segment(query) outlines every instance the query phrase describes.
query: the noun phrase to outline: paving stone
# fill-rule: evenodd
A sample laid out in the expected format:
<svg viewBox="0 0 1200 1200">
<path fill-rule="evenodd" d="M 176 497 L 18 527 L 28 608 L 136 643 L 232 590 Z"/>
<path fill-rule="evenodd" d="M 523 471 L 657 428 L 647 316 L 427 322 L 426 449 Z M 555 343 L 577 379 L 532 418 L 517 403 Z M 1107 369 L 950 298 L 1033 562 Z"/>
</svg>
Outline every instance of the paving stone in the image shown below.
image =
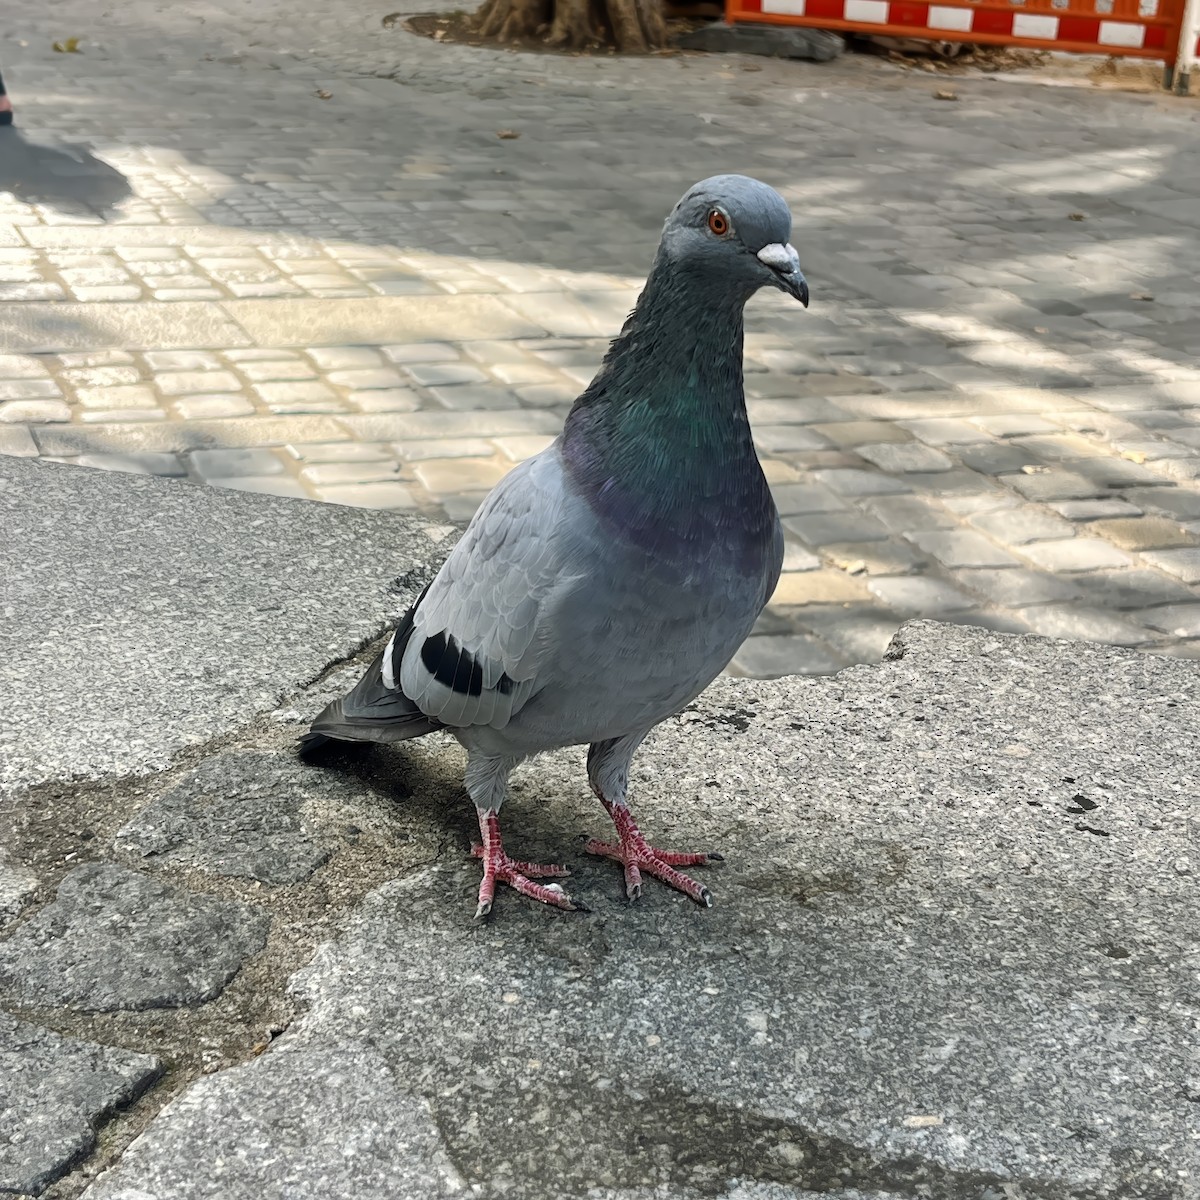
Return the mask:
<svg viewBox="0 0 1200 1200">
<path fill-rule="evenodd" d="M 1189 584 L 1200 583 L 1200 545 L 1198 547 L 1167 550 L 1142 551 L 1141 559 L 1159 568 Z"/>
<path fill-rule="evenodd" d="M 911 490 L 908 484 L 880 471 L 874 471 L 855 468 L 835 468 L 813 471 L 814 477 L 831 490 L 841 495 L 855 498 L 885 495 L 901 495 Z"/>
<path fill-rule="evenodd" d="M 873 602 L 868 605 L 859 604 L 826 606 L 810 605 L 795 614 L 794 623 L 803 630 L 814 634 L 838 654 L 855 663 L 879 662 L 899 626 L 899 619 L 881 604 Z"/>
<path fill-rule="evenodd" d="M 0 1099 L 0 1194 L 35 1197 L 90 1153 L 96 1143 L 96 1132 L 108 1116 L 136 1100 L 161 1075 L 162 1065 L 152 1056 L 70 1038 L 0 1013 L 0 1078 L 5 1082 Z"/>
<path fill-rule="evenodd" d="M 418 462 L 413 470 L 423 486 L 436 496 L 442 496 L 451 492 L 461 490 L 466 491 L 489 490 L 507 474 L 509 467 L 491 459 L 456 458 L 444 460 L 425 460 Z"/>
<path fill-rule="evenodd" d="M 821 555 L 833 565 L 852 574 L 895 575 L 910 573 L 928 564 L 925 556 L 916 554 L 907 543 L 896 541 L 829 543 L 821 547 Z"/>
<path fill-rule="evenodd" d="M 518 463 L 539 453 L 553 443 L 555 439 L 549 435 L 527 435 L 523 437 L 496 438 L 494 442 L 506 458 L 513 462 Z"/>
<path fill-rule="evenodd" d="M 1178 487 L 1168 488 L 1137 488 L 1126 491 L 1122 498 L 1136 505 L 1144 511 L 1179 518 L 1185 521 L 1192 521 L 1200 519 L 1200 491 L 1188 490 Z"/>
<path fill-rule="evenodd" d="M 90 454 L 80 455 L 76 461 L 77 465 L 107 470 L 164 477 L 183 476 L 187 473 L 174 454 L 131 453 L 129 454 Z"/>
<path fill-rule="evenodd" d="M 341 826 L 348 811 L 357 823 L 380 823 L 364 816 L 373 794 L 349 777 L 330 778 L 291 755 L 235 751 L 216 754 L 119 830 L 113 843 L 116 851 L 149 867 L 183 865 L 221 876 L 252 879 L 269 884 L 295 884 L 307 878 L 330 857 L 338 836 L 330 813 L 339 813 Z"/>
<path fill-rule="evenodd" d="M 300 469 L 300 478 L 306 483 L 319 488 L 329 486 L 397 480 L 401 469 L 400 463 L 393 459 L 373 461 L 317 463 Z"/>
<path fill-rule="evenodd" d="M 796 535 L 807 545 L 819 547 L 825 544 L 879 541 L 886 541 L 889 533 L 882 524 L 864 515 L 847 512 L 810 514 L 785 517 L 783 521 L 784 527 Z"/>
<path fill-rule="evenodd" d="M 1143 624 L 1174 637 L 1200 639 L 1200 601 L 1188 604 L 1170 605 L 1147 610 L 1136 615 Z"/>
<path fill-rule="evenodd" d="M 429 393 L 435 402 L 455 411 L 502 410 L 511 410 L 517 407 L 517 401 L 514 393 L 506 389 L 489 385 L 466 385 L 460 386 L 430 388 Z"/>
<path fill-rule="evenodd" d="M 319 499 L 326 502 L 354 507 L 411 510 L 418 508 L 417 500 L 410 487 L 392 481 L 341 485 L 320 485 L 315 489 Z"/>
<path fill-rule="evenodd" d="M 1071 581 L 1082 589 L 1093 605 L 1117 609 L 1138 609 L 1156 605 L 1187 603 L 1195 598 L 1195 592 L 1184 584 L 1161 571 L 1148 568 L 1129 568 L 1122 570 L 1088 572 L 1085 576 L 1077 576 Z"/>
<path fill-rule="evenodd" d="M 550 413 L 522 410 L 513 410 L 505 412 L 477 412 L 473 413 L 423 412 L 387 414 L 349 414 L 338 417 L 338 423 L 358 439 L 369 441 L 391 441 L 404 443 L 412 439 L 482 438 L 539 433 L 559 434 L 562 427 L 561 419 Z"/>
<path fill-rule="evenodd" d="M 837 512 L 846 510 L 846 506 L 830 489 L 819 484 L 787 483 L 774 485 L 771 490 L 780 513 L 786 516 L 797 514 Z"/>
<path fill-rule="evenodd" d="M 325 384 L 317 380 L 305 381 L 279 382 L 253 384 L 253 392 L 274 412 L 280 413 L 299 412 L 327 412 L 340 410 L 341 406 L 335 393 Z"/>
<path fill-rule="evenodd" d="M 45 378 L 47 372 L 45 364 L 37 357 L 26 355 L 8 354 L 0 353 L 0 380 L 37 379 Z"/>
<path fill-rule="evenodd" d="M 992 442 L 953 446 L 955 457 L 962 463 L 974 470 L 988 475 L 1007 474 L 1021 471 L 1026 465 L 1037 465 L 1037 460 L 1019 446 L 1007 443 Z"/>
<path fill-rule="evenodd" d="M 898 424 L 915 438 L 929 446 L 950 445 L 961 443 L 971 444 L 978 441 L 978 431 L 973 425 L 966 421 L 943 418 L 923 418 L 899 421 Z"/>
<path fill-rule="evenodd" d="M 876 577 L 868 580 L 868 589 L 886 605 L 898 613 L 919 613 L 923 615 L 940 615 L 962 611 L 974 607 L 975 601 L 951 585 L 935 578 L 924 576 L 911 577 Z"/>
<path fill-rule="evenodd" d="M 69 406 L 61 400 L 13 400 L 6 402 L 0 402 L 0 427 L 4 423 L 56 423 L 69 421 L 71 414 Z"/>
<path fill-rule="evenodd" d="M 1084 537 L 1036 542 L 1023 546 L 1021 552 L 1037 566 L 1052 572 L 1064 572 L 1098 570 L 1132 565 L 1133 561 L 1128 555 L 1101 538 Z"/>
<path fill-rule="evenodd" d="M 328 443 L 306 443 L 289 445 L 285 448 L 290 457 L 303 463 L 360 463 L 393 462 L 394 451 L 386 444 L 343 442 Z"/>
<path fill-rule="evenodd" d="M 372 348 L 353 346 L 343 347 L 317 347 L 308 349 L 306 353 L 318 367 L 325 371 L 370 369 L 379 368 L 384 364 L 381 352 Z"/>
<path fill-rule="evenodd" d="M 454 346 L 444 343 L 428 343 L 414 342 L 380 347 L 382 352 L 389 360 L 398 364 L 448 362 L 458 361 L 461 357 L 460 351 Z"/>
<path fill-rule="evenodd" d="M 801 425 L 757 425 L 753 426 L 754 442 L 760 453 L 773 454 L 786 454 L 801 451 L 826 449 L 830 444 L 828 440 L 808 427 Z"/>
<path fill-rule="evenodd" d="M 246 959 L 264 947 L 270 916 L 241 903 L 179 891 L 137 872 L 111 864 L 91 863 L 73 869 L 59 885 L 57 899 L 21 924 L 0 947 L 0 989 L 20 1004 L 34 1006 L 59 1005 L 86 1012 L 172 1007 L 203 1002 L 217 996 Z"/>
<path fill-rule="evenodd" d="M 271 475 L 280 474 L 285 470 L 282 461 L 270 450 L 221 449 L 217 450 L 194 450 L 188 456 L 188 461 L 197 474 L 206 481 L 246 475 Z"/>
<path fill-rule="evenodd" d="M 240 372 L 253 383 L 269 383 L 312 380 L 317 378 L 317 372 L 312 365 L 299 358 L 289 359 L 277 358 L 265 361 L 246 361 L 238 364 Z"/>
<path fill-rule="evenodd" d="M 1125 499 L 1108 498 L 1104 499 L 1058 501 L 1048 506 L 1067 519 L 1073 521 L 1089 521 L 1105 518 L 1135 517 L 1141 515 L 1141 510 Z"/>
<path fill-rule="evenodd" d="M 1029 628 L 1040 635 L 1072 641 L 1088 641 L 1120 646 L 1140 646 L 1153 639 L 1154 635 L 1145 629 L 1101 609 L 1092 609 L 1077 605 L 1063 605 L 1051 604 L 1016 610 L 1016 615 L 1028 624 Z"/>
<path fill-rule="evenodd" d="M 180 397 L 172 402 L 174 409 L 182 419 L 189 421 L 229 418 L 252 415 L 255 411 L 253 404 L 239 393 Z"/>
<path fill-rule="evenodd" d="M 1000 567 L 1019 564 L 1016 558 L 982 535 L 966 530 L 929 530 L 905 535 L 924 551 L 950 567 Z"/>
<path fill-rule="evenodd" d="M 1028 474 L 1018 473 L 1006 474 L 1003 478 L 1005 483 L 1033 502 L 1050 502 L 1103 497 L 1105 489 L 1103 485 L 1078 473 L 1055 468 Z"/>
<path fill-rule="evenodd" d="M 911 441 L 911 436 L 907 431 L 888 422 L 878 421 L 820 422 L 811 426 L 812 432 L 826 439 L 827 443 L 843 447 L 856 448 L 865 445 L 879 445 L 889 443 L 903 443 Z"/>
<path fill-rule="evenodd" d="M 106 1173 L 84 1194 L 89 1200 L 199 1200 L 203 1197 L 275 1197 L 307 1195 L 314 1186 L 325 1196 L 418 1196 L 434 1200 L 465 1194 L 469 1187 L 447 1154 L 429 1105 L 408 1093 L 385 1059 L 370 1049 L 355 1054 L 353 1068 L 348 1070 L 345 1049 L 286 1043 L 250 1063 L 204 1078 L 166 1108 L 148 1135 L 134 1142 L 115 1169 Z M 210 1147 L 208 1167 L 198 1174 L 191 1161 L 199 1146 Z"/>
<path fill-rule="evenodd" d="M 809 636 L 795 635 L 780 636 L 764 635 L 749 638 L 738 651 L 732 663 L 733 669 L 758 678 L 776 678 L 786 675 L 829 674 L 844 665 L 843 661 L 818 639 Z"/>
<path fill-rule="evenodd" d="M 38 453 L 38 448 L 26 426 L 14 424 L 0 424 L 0 455 L 6 455 L 28 457 L 35 457 Z"/>
<path fill-rule="evenodd" d="M 843 571 L 834 569 L 819 569 L 800 572 L 784 572 L 769 602 L 774 607 L 852 602 L 862 602 L 868 598 L 864 584 Z"/>
<path fill-rule="evenodd" d="M 954 573 L 956 579 L 965 587 L 984 596 L 993 603 L 1012 608 L 1019 608 L 1023 606 L 1069 600 L 1083 595 L 1092 578 L 1063 578 L 1022 568 L 998 569 L 960 569 Z"/>
<path fill-rule="evenodd" d="M 979 513 L 970 516 L 970 524 L 1003 543 L 1019 545 L 1034 541 L 1070 537 L 1075 533 L 1071 523 L 1042 509 L 1031 506 L 1018 506 Z"/>
<path fill-rule="evenodd" d="M 1059 429 L 1053 423 L 1031 413 L 1013 413 L 984 416 L 971 419 L 973 424 L 996 437 L 1006 438 L 1027 436 L 1044 433 L 1055 433 Z"/>
<path fill-rule="evenodd" d="M 314 487 L 327 487 L 342 484 L 373 484 L 386 480 L 395 480 L 400 472 L 400 463 L 392 459 L 367 462 L 322 462 L 300 469 L 300 478 Z"/>
<path fill-rule="evenodd" d="M 821 559 L 794 541 L 785 540 L 782 569 L 783 573 L 796 572 L 804 572 L 814 570 L 821 566 Z"/>
<path fill-rule="evenodd" d="M 400 372 L 381 366 L 370 368 L 343 369 L 330 372 L 327 378 L 331 384 L 356 391 L 376 389 L 398 389 L 404 387 L 405 381 Z"/>
<path fill-rule="evenodd" d="M 244 475 L 214 478 L 210 481 L 213 486 L 220 488 L 247 492 L 270 496 L 299 499 L 309 499 L 310 495 L 303 484 L 297 479 L 275 474 L 267 475 L 248 474 Z"/>
<path fill-rule="evenodd" d="M 191 394 L 236 392 L 240 390 L 240 383 L 234 375 L 227 371 L 212 369 L 214 370 L 185 370 L 164 372 L 155 375 L 154 383 L 165 396 L 182 396 Z"/>
<path fill-rule="evenodd" d="M 105 410 L 156 409 L 160 402 L 154 391 L 148 384 L 89 387 L 82 387 L 76 390 L 75 401 L 87 408 Z"/>
<path fill-rule="evenodd" d="M 951 459 L 939 451 L 919 443 L 885 443 L 860 445 L 855 448 L 857 453 L 884 471 L 891 472 L 932 472 L 948 470 L 953 466 Z"/>
<path fill-rule="evenodd" d="M 1191 545 L 1195 542 L 1183 529 L 1180 523 L 1163 517 L 1143 516 L 1134 518 L 1101 519 L 1090 524 L 1089 531 L 1126 550 L 1135 551 L 1150 549 L 1163 549 Z"/>
<path fill-rule="evenodd" d="M 902 495 L 864 499 L 862 507 L 894 533 L 903 533 L 928 529 L 949 529 L 958 527 L 958 520 L 935 501 L 921 496 Z"/>
</svg>

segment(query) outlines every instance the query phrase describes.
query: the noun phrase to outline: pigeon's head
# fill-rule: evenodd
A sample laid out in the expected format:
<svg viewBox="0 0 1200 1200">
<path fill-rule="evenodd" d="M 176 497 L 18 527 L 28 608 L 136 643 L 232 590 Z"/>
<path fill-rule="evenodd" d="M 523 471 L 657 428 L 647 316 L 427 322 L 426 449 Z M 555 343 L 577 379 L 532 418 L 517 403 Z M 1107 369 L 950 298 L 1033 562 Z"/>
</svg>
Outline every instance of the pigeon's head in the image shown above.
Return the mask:
<svg viewBox="0 0 1200 1200">
<path fill-rule="evenodd" d="M 773 189 L 754 178 L 738 175 L 717 175 L 701 181 L 687 191 L 666 221 L 660 249 L 677 272 L 700 279 L 723 291 L 731 288 L 745 299 L 764 286 L 776 287 L 808 306 L 809 292 L 795 250 L 790 243 L 791 215 L 785 200 Z"/>
</svg>

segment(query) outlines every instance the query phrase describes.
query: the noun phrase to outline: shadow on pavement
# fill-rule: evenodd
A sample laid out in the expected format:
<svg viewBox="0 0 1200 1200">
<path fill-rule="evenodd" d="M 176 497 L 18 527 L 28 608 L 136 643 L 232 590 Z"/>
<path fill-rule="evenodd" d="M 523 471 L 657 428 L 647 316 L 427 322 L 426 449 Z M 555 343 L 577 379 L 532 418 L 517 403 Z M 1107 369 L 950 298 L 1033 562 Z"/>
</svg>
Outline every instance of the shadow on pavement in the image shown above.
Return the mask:
<svg viewBox="0 0 1200 1200">
<path fill-rule="evenodd" d="M 58 209 L 83 207 L 102 217 L 106 216 L 133 193 L 124 175 L 80 145 L 67 145 L 61 148 L 27 141 L 17 126 L 0 128 L 0 192 L 10 192 L 19 200 L 29 203 L 46 204 Z"/>
</svg>

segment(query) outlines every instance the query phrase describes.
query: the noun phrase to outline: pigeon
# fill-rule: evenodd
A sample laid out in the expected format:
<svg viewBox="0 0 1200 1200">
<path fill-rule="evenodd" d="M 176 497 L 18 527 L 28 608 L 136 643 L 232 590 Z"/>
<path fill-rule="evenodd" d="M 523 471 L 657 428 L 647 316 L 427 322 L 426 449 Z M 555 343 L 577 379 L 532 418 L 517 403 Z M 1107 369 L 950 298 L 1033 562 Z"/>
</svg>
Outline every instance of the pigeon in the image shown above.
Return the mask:
<svg viewBox="0 0 1200 1200">
<path fill-rule="evenodd" d="M 498 818 L 516 765 L 549 749 L 587 744 L 587 780 L 615 826 L 612 841 L 589 840 L 584 849 L 622 864 L 627 898 L 639 898 L 644 873 L 710 907 L 711 891 L 679 869 L 721 860 L 720 854 L 661 851 L 648 843 L 631 814 L 627 793 L 632 756 L 653 728 L 688 705 L 723 670 L 750 631 L 778 582 L 784 548 L 779 516 L 754 448 L 743 392 L 743 308 L 761 287 L 778 288 L 807 307 L 810 293 L 790 239 L 792 218 L 784 198 L 764 183 L 741 175 L 717 175 L 691 186 L 668 217 L 646 284 L 596 376 L 572 406 L 561 434 L 549 447 L 512 470 L 485 499 L 467 529 L 356 686 L 322 711 L 301 740 L 306 754 L 331 741 L 394 742 L 445 729 L 466 748 L 465 788 L 477 811 L 481 841 L 471 850 L 484 867 L 475 917 L 490 914 L 498 883 L 560 909 L 587 909 L 553 880 L 570 874 L 565 867 L 513 860 L 503 846 Z"/>
</svg>

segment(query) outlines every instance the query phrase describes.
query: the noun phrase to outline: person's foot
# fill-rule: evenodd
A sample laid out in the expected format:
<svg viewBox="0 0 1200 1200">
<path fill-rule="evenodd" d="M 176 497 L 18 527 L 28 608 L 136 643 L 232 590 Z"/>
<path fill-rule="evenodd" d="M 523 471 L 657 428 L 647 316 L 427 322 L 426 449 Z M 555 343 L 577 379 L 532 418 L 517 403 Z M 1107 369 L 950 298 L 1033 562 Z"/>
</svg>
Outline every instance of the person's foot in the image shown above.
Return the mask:
<svg viewBox="0 0 1200 1200">
<path fill-rule="evenodd" d="M 0 96 L 0 126 L 7 126 L 13 124 L 13 111 L 11 102 L 7 96 Z"/>
</svg>

